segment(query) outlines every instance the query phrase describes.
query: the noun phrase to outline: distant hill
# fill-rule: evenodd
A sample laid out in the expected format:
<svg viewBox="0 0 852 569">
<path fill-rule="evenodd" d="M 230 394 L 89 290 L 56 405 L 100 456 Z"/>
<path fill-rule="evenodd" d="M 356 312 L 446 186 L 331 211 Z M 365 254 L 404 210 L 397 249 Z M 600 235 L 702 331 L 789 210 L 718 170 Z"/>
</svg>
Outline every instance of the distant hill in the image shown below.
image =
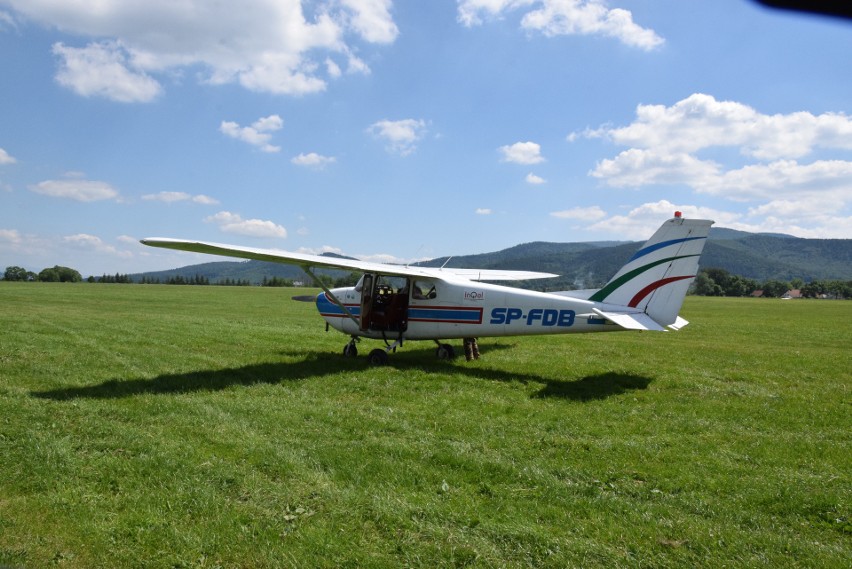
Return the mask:
<svg viewBox="0 0 852 569">
<path fill-rule="evenodd" d="M 701 259 L 701 266 L 723 268 L 734 274 L 762 281 L 770 279 L 787 280 L 794 278 L 800 278 L 806 281 L 817 280 L 852 280 L 852 239 L 806 239 L 791 237 L 780 237 L 764 234 L 751 234 L 738 239 L 728 239 L 710 240 Z"/>
<path fill-rule="evenodd" d="M 305 281 L 309 280 L 303 271 L 296 266 L 251 260 L 247 261 L 225 261 L 205 263 L 167 270 L 130 275 L 134 281 L 141 281 L 145 276 L 149 279 L 165 282 L 173 278 L 181 277 L 185 279 L 192 278 L 197 275 L 208 279 L 213 283 L 228 279 L 236 281 L 247 280 L 255 284 L 261 283 L 264 277 L 268 278 L 277 277 L 287 279 Z"/>
<path fill-rule="evenodd" d="M 174 269 L 141 273 L 130 275 L 131 279 L 136 282 L 140 282 L 144 278 L 165 283 L 170 279 L 180 277 L 187 279 L 191 279 L 196 276 L 204 277 L 214 284 L 225 280 L 238 281 L 248 281 L 254 284 L 261 284 L 264 279 L 278 278 L 291 280 L 298 282 L 310 283 L 312 279 L 299 267 L 292 265 L 252 260 L 246 261 L 220 261 L 187 266 Z M 349 271 L 325 270 L 320 270 L 316 272 L 321 275 L 329 275 L 333 278 L 338 278 L 349 273 Z M 352 259 L 353 258 L 330 253 L 323 255 L 334 258 Z"/>
<path fill-rule="evenodd" d="M 725 228 L 713 228 L 700 263 L 703 268 L 722 268 L 733 274 L 761 281 L 772 279 L 785 281 L 795 278 L 806 280 L 852 280 L 852 239 L 804 239 L 781 234 L 756 234 Z M 572 243 L 535 242 L 518 245 L 497 252 L 450 257 L 441 257 L 419 264 L 431 267 L 443 266 L 490 269 L 530 270 L 560 274 L 558 278 L 527 282 L 530 288 L 553 290 L 601 287 L 633 254 L 641 243 L 609 241 Z M 307 282 L 311 281 L 302 270 L 291 265 L 254 261 L 212 262 L 170 270 L 130 275 L 137 282 L 146 277 L 164 282 L 172 277 L 192 278 L 196 275 L 202 276 L 214 283 L 225 279 L 246 280 L 258 285 L 263 279 L 275 277 Z M 325 271 L 337 279 L 348 271 Z"/>
</svg>

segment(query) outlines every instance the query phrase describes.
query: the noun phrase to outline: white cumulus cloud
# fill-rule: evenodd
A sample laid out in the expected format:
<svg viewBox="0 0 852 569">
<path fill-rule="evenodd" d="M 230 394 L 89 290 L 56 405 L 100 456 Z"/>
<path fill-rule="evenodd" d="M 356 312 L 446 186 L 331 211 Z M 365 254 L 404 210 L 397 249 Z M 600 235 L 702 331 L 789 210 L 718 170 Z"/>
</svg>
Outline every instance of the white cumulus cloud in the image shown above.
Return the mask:
<svg viewBox="0 0 852 569">
<path fill-rule="evenodd" d="M 11 245 L 16 245 L 20 243 L 22 239 L 21 235 L 19 231 L 14 229 L 0 229 L 0 244 L 4 243 Z"/>
<path fill-rule="evenodd" d="M 843 158 L 852 148 L 852 118 L 842 113 L 815 114 L 805 111 L 768 115 L 737 101 L 720 101 L 709 95 L 697 93 L 672 105 L 638 105 L 635 120 L 629 125 L 618 127 L 608 125 L 571 134 L 567 140 L 575 141 L 581 138 L 601 138 L 627 148 L 612 158 L 599 160 L 589 174 L 612 187 L 646 188 L 652 186 L 681 186 L 697 193 L 750 204 L 749 215 L 729 220 L 743 230 L 773 231 L 785 223 L 800 236 L 836 236 L 837 228 L 850 226 L 852 201 L 852 160 Z"/>
<path fill-rule="evenodd" d="M 541 148 L 539 144 L 528 141 L 526 142 L 518 142 L 511 145 L 502 146 L 498 150 L 502 155 L 502 160 L 506 162 L 529 165 L 544 162 L 544 158 L 541 154 Z"/>
<path fill-rule="evenodd" d="M 607 184 L 616 187 L 637 187 L 654 184 L 682 184 L 701 185 L 719 177 L 721 168 L 716 162 L 701 160 L 694 156 L 686 153 L 668 153 L 654 149 L 643 149 L 633 148 L 620 153 L 614 158 L 600 161 L 590 175 L 605 180 Z"/>
<path fill-rule="evenodd" d="M 548 37 L 563 35 L 598 35 L 612 37 L 629 46 L 645 50 L 652 50 L 664 43 L 664 39 L 651 29 L 645 28 L 635 23 L 631 12 L 621 8 L 610 9 L 604 1 L 600 0 L 459 0 L 458 9 L 458 20 L 465 26 L 481 25 L 485 20 L 505 17 L 509 12 L 524 11 L 520 26 L 525 30 L 539 32 Z"/>
<path fill-rule="evenodd" d="M 695 187 L 699 192 L 723 196 L 735 201 L 746 201 L 783 198 L 804 201 L 826 198 L 834 202 L 832 209 L 836 210 L 844 204 L 852 202 L 852 161 L 832 160 L 820 160 L 807 164 L 800 164 L 794 160 L 782 160 L 764 164 L 755 164 L 727 171 L 720 175 L 696 182 Z"/>
<path fill-rule="evenodd" d="M 416 150 L 416 145 L 425 135 L 427 131 L 427 123 L 421 119 L 404 119 L 395 121 L 384 119 L 372 124 L 366 131 L 376 138 L 386 142 L 386 151 L 403 156 L 407 156 Z"/>
<path fill-rule="evenodd" d="M 474 212 L 478 215 L 491 215 L 493 212 L 493 210 L 489 208 L 477 208 Z"/>
<path fill-rule="evenodd" d="M 171 203 L 185 201 L 190 201 L 205 205 L 215 205 L 219 203 L 218 200 L 202 194 L 194 195 L 184 192 L 177 192 L 164 191 L 154 194 L 147 194 L 142 196 L 142 199 L 146 201 L 159 201 L 167 203 Z"/>
<path fill-rule="evenodd" d="M 531 172 L 525 177 L 525 181 L 529 184 L 534 185 L 538 185 L 545 184 L 546 180 L 539 176 Z"/>
<path fill-rule="evenodd" d="M 98 237 L 93 235 L 82 233 L 63 237 L 62 241 L 66 244 L 82 250 L 96 252 L 100 254 L 107 254 L 125 258 L 129 258 L 133 256 L 131 252 L 125 250 L 121 250 L 112 245 L 106 243 Z"/>
<path fill-rule="evenodd" d="M 8 154 L 6 150 L 0 147 L 0 165 L 11 164 L 16 163 L 16 159 Z"/>
<path fill-rule="evenodd" d="M 639 105 L 636 110 L 636 120 L 628 126 L 619 128 L 605 127 L 584 132 L 587 137 L 605 137 L 619 145 L 673 152 L 694 153 L 711 147 L 735 147 L 745 156 L 766 160 L 804 157 L 817 148 L 829 148 L 852 149 L 852 118 L 841 113 L 827 113 L 816 115 L 803 111 L 786 114 L 765 115 L 740 102 L 716 100 L 713 96 L 697 93 L 669 107 L 662 105 Z"/>
<path fill-rule="evenodd" d="M 64 85 L 83 95 L 98 95 L 121 101 L 150 101 L 164 89 L 155 77 L 177 75 L 190 68 L 209 84 L 236 83 L 251 90 L 288 95 L 301 95 L 324 90 L 335 75 L 332 67 L 320 65 L 326 59 L 336 60 L 336 67 L 347 66 L 347 72 L 368 73 L 367 65 L 353 54 L 370 45 L 385 45 L 394 42 L 399 33 L 392 16 L 390 0 L 252 0 L 244 2 L 211 2 L 207 0 L 99 0 L 95 3 L 63 0 L 3 0 L 11 12 L 6 21 L 29 20 L 88 42 L 85 46 L 55 45 L 54 51 L 61 61 L 57 79 Z"/>
<path fill-rule="evenodd" d="M 342 4 L 348 8 L 351 15 L 350 22 L 351 27 L 356 31 L 367 41 L 377 43 L 390 43 L 394 41 L 399 32 L 397 27 L 392 18 L 390 11 L 392 0 L 342 0 Z"/>
<path fill-rule="evenodd" d="M 296 165 L 320 169 L 336 161 L 335 157 L 328 157 L 313 152 L 306 154 L 302 153 L 292 158 L 290 162 Z"/>
<path fill-rule="evenodd" d="M 191 201 L 198 204 L 207 205 L 219 205 L 220 201 L 212 197 L 202 194 L 199 194 L 192 196 Z"/>
<path fill-rule="evenodd" d="M 589 207 L 576 207 L 565 210 L 551 212 L 550 215 L 555 218 L 590 221 L 597 221 L 607 216 L 606 212 L 597 206 L 593 206 Z"/>
<path fill-rule="evenodd" d="M 603 232 L 614 237 L 641 240 L 648 239 L 659 227 L 662 220 L 673 217 L 674 211 L 681 211 L 685 218 L 708 219 L 715 220 L 718 226 L 731 227 L 741 216 L 735 213 L 730 213 L 717 209 L 695 206 L 687 204 L 677 205 L 667 200 L 661 200 L 656 202 L 646 203 L 632 209 L 626 215 L 616 215 L 601 219 L 589 226 L 590 230 Z"/>
<path fill-rule="evenodd" d="M 28 188 L 35 193 L 52 197 L 65 198 L 83 202 L 90 202 L 108 200 L 117 198 L 120 193 L 109 184 L 101 181 L 86 180 L 73 176 L 67 179 L 42 181 Z"/>
<path fill-rule="evenodd" d="M 257 147 L 264 152 L 271 153 L 280 152 L 280 147 L 269 143 L 273 132 L 280 130 L 283 126 L 283 120 L 277 115 L 272 115 L 258 119 L 249 126 L 241 127 L 238 123 L 229 121 L 222 121 L 219 131 L 230 137 L 247 143 Z"/>
<path fill-rule="evenodd" d="M 60 64 L 56 79 L 60 84 L 85 97 L 98 96 L 121 102 L 150 102 L 163 92 L 160 83 L 129 62 L 126 50 L 116 42 L 100 42 L 90 44 L 83 48 L 68 47 L 61 43 L 54 44 L 52 52 L 60 58 Z"/>
<path fill-rule="evenodd" d="M 253 237 L 266 237 L 287 238 L 287 232 L 284 227 L 271 221 L 256 219 L 243 219 L 240 215 L 226 211 L 222 211 L 212 216 L 208 216 L 204 221 L 218 225 L 219 229 L 224 232 L 229 233 Z"/>
</svg>

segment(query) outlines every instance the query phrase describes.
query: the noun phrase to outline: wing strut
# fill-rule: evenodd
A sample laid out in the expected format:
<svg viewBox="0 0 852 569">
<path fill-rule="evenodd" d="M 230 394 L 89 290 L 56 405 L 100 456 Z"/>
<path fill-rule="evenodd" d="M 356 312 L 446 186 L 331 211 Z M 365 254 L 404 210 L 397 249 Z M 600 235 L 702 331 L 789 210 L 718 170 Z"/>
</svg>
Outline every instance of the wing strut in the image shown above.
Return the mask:
<svg viewBox="0 0 852 569">
<path fill-rule="evenodd" d="M 360 322 L 352 313 L 331 291 L 324 283 L 324 282 L 313 273 L 311 267 L 306 266 L 302 266 L 302 268 L 321 288 L 327 296 L 327 297 L 331 299 L 333 303 L 340 307 L 347 317 L 351 319 L 356 325 L 360 326 Z"/>
</svg>

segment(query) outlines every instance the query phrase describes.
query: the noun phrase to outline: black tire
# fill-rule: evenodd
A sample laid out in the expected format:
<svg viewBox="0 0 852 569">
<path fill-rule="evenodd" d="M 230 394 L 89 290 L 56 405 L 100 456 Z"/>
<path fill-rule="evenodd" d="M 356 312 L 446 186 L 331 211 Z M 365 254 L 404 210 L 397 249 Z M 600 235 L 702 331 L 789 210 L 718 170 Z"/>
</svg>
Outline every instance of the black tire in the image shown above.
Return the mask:
<svg viewBox="0 0 852 569">
<path fill-rule="evenodd" d="M 358 353 L 356 345 L 352 343 L 344 345 L 343 352 L 343 356 L 348 358 L 352 358 L 356 357 Z"/>
<path fill-rule="evenodd" d="M 379 366 L 383 366 L 387 364 L 389 359 L 388 355 L 386 351 L 382 349 L 375 349 L 370 352 L 368 359 L 371 365 Z"/>
<path fill-rule="evenodd" d="M 455 351 L 452 345 L 448 344 L 440 344 L 436 351 L 436 355 L 439 359 L 444 360 L 450 360 L 455 358 Z"/>
</svg>

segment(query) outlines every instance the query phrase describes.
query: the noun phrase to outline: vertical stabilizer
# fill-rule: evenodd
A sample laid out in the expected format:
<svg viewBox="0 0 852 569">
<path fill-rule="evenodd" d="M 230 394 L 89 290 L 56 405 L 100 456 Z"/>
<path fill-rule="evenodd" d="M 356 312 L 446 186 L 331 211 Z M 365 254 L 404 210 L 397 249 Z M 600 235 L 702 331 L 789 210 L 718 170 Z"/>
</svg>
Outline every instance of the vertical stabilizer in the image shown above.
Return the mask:
<svg viewBox="0 0 852 569">
<path fill-rule="evenodd" d="M 633 256 L 604 287 L 591 296 L 589 300 L 628 307 L 641 310 L 663 327 L 678 323 L 678 314 L 689 286 L 697 274 L 699 257 L 703 249 L 713 221 L 687 219 L 678 216 L 666 221 L 657 231 Z"/>
</svg>

